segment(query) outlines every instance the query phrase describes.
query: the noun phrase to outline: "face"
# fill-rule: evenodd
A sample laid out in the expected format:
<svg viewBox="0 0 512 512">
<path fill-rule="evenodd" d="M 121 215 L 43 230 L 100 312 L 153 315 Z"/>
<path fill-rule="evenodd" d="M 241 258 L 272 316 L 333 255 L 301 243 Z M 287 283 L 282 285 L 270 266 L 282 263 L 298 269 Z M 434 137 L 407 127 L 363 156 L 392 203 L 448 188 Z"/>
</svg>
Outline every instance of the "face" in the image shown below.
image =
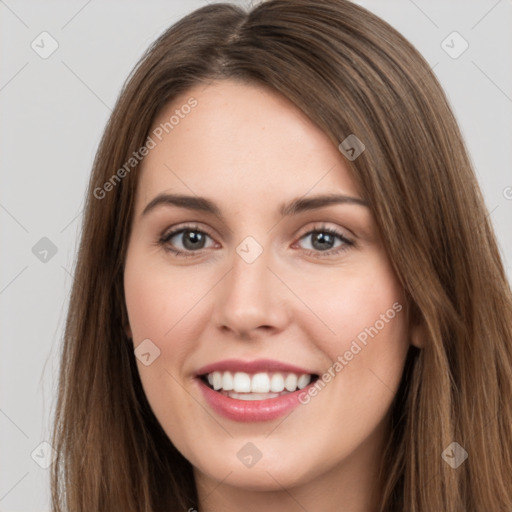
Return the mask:
<svg viewBox="0 0 512 512">
<path fill-rule="evenodd" d="M 133 340 L 141 380 L 151 408 L 171 441 L 193 465 L 197 479 L 222 480 L 244 488 L 267 489 L 301 485 L 345 471 L 364 471 L 375 459 L 387 434 L 386 417 L 400 380 L 410 339 L 403 292 L 384 249 L 372 215 L 356 187 L 341 153 L 325 134 L 288 100 L 261 86 L 221 81 L 193 88 L 169 105 L 154 122 L 151 148 L 142 165 L 124 275 L 129 326 L 126 331 Z M 174 115 L 171 128 L 161 128 Z"/>
</svg>

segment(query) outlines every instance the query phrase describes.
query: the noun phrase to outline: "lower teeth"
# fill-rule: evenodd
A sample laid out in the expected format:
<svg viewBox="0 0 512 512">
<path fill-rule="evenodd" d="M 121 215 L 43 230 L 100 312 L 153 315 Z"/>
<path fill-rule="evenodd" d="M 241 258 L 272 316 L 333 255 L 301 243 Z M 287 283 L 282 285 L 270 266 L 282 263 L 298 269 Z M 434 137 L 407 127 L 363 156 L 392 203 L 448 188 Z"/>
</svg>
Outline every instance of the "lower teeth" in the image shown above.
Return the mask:
<svg viewBox="0 0 512 512">
<path fill-rule="evenodd" d="M 289 393 L 288 391 L 284 391 L 280 393 L 268 392 L 270 393 L 239 393 L 232 391 L 227 391 L 221 390 L 217 392 L 219 392 L 226 396 L 234 399 L 250 401 L 271 399 L 276 398 Z"/>
</svg>

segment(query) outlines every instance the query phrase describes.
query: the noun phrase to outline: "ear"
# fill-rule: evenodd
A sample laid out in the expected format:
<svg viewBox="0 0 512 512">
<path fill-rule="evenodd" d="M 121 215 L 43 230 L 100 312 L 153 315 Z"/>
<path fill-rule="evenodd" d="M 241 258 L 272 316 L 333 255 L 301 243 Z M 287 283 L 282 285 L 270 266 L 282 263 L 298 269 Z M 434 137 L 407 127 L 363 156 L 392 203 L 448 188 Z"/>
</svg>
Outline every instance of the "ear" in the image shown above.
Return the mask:
<svg viewBox="0 0 512 512">
<path fill-rule="evenodd" d="M 410 344 L 420 349 L 424 348 L 426 344 L 426 329 L 423 317 L 415 303 L 411 303 L 407 309 L 408 313 L 408 321 L 410 337 Z"/>
<path fill-rule="evenodd" d="M 417 323 L 410 326 L 410 341 L 412 345 L 420 349 L 424 349 L 426 342 L 426 332 L 425 327 L 423 323 Z"/>
<path fill-rule="evenodd" d="M 123 299 L 123 305 L 121 313 L 120 323 L 123 327 L 126 336 L 130 341 L 133 337 L 133 336 L 129 321 L 126 305 L 124 302 L 124 296 Z"/>
</svg>

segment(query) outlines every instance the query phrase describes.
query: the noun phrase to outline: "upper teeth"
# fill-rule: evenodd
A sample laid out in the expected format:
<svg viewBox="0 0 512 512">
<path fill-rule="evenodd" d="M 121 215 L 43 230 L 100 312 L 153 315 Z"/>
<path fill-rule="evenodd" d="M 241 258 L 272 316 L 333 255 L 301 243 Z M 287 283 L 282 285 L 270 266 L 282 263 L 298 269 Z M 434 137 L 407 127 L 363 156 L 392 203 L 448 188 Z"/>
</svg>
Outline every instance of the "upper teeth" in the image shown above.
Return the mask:
<svg viewBox="0 0 512 512">
<path fill-rule="evenodd" d="M 305 387 L 311 382 L 311 375 L 307 374 L 298 375 L 293 373 L 269 373 L 265 372 L 257 373 L 252 375 L 244 372 L 235 372 L 234 374 L 228 371 L 215 371 L 207 375 L 207 379 L 209 383 L 215 390 L 234 391 L 238 393 L 249 392 L 258 393 L 281 392 L 285 390 L 291 392 Z"/>
</svg>

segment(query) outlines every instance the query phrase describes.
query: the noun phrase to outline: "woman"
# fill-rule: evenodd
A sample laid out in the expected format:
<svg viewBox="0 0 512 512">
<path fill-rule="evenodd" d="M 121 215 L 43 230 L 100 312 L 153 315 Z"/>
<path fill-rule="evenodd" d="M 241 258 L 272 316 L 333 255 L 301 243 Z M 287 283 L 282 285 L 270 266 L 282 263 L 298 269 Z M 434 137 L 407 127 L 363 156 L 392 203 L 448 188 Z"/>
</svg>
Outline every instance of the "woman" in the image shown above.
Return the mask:
<svg viewBox="0 0 512 512">
<path fill-rule="evenodd" d="M 120 96 L 97 153 L 90 184 L 64 344 L 54 440 L 58 456 L 53 472 L 53 511 L 273 510 L 344 511 L 503 511 L 512 509 L 512 300 L 492 229 L 459 131 L 443 93 L 426 62 L 404 38 L 376 16 L 345 0 L 271 0 L 246 12 L 232 5 L 216 4 L 194 11 L 163 34 L 142 58 Z"/>
</svg>

